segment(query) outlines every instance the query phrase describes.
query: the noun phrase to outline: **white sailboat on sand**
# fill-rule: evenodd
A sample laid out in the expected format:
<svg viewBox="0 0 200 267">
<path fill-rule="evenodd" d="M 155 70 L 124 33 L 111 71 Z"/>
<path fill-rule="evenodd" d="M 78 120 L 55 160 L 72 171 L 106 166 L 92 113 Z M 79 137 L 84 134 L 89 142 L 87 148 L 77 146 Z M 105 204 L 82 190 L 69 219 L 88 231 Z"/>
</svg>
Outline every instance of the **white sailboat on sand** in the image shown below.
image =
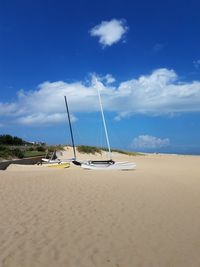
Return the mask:
<svg viewBox="0 0 200 267">
<path fill-rule="evenodd" d="M 58 159 L 56 153 L 56 149 L 52 154 L 50 158 L 48 157 L 48 153 L 47 151 L 46 157 L 41 159 L 42 160 L 38 162 L 37 165 L 42 165 L 44 167 L 61 168 L 66 168 L 70 167 L 70 165 L 69 161 L 65 161 Z"/>
<path fill-rule="evenodd" d="M 48 151 L 45 158 L 42 158 L 41 163 L 53 163 L 51 164 L 56 163 L 60 163 L 61 161 L 61 160 L 57 158 L 56 151 L 56 150 L 52 153 L 51 157 L 47 156 L 49 155 L 49 153 Z"/>
<path fill-rule="evenodd" d="M 69 110 L 67 100 L 65 95 L 65 101 L 68 117 L 69 124 L 70 126 L 70 130 L 73 148 L 74 154 L 74 160 L 71 161 L 76 165 L 78 165 L 85 169 L 96 170 L 132 170 L 136 168 L 136 164 L 131 162 L 117 162 L 113 161 L 112 156 L 110 145 L 107 128 L 105 119 L 104 114 L 101 98 L 99 88 L 97 85 L 97 89 L 101 113 L 104 127 L 106 139 L 108 150 L 109 159 L 107 160 L 93 160 L 85 161 L 81 162 L 77 161 L 76 156 L 74 141 L 73 135 L 70 118 Z"/>
</svg>

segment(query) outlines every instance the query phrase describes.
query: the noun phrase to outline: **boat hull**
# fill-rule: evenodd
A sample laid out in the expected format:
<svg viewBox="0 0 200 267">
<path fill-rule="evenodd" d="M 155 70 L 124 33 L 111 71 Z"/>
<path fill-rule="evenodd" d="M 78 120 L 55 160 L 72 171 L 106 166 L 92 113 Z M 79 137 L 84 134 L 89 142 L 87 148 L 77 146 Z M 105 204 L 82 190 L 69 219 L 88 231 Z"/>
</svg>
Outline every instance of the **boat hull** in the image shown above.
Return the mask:
<svg viewBox="0 0 200 267">
<path fill-rule="evenodd" d="M 82 163 L 81 166 L 83 169 L 94 170 L 132 170 L 136 169 L 136 165 L 135 163 L 125 162 L 116 162 L 113 164 L 92 164 L 88 162 L 84 162 L 86 163 Z"/>
<path fill-rule="evenodd" d="M 58 168 L 69 168 L 70 167 L 70 163 L 64 162 L 63 163 L 59 163 L 47 164 L 42 165 L 43 167 Z"/>
<path fill-rule="evenodd" d="M 53 163 L 51 164 L 56 163 L 60 163 L 61 161 L 62 160 L 56 159 L 54 160 L 42 158 L 42 161 L 40 162 L 45 163 Z"/>
</svg>

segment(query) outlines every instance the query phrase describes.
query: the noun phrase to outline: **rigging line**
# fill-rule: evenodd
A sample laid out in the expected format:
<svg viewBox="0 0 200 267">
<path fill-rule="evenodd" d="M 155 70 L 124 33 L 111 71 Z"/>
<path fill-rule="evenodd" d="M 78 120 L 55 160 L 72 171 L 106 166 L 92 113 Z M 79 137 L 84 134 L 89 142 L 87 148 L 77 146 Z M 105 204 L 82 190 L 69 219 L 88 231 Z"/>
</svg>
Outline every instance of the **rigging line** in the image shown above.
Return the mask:
<svg viewBox="0 0 200 267">
<path fill-rule="evenodd" d="M 103 121 L 104 128 L 106 137 L 107 144 L 109 152 L 109 158 L 112 159 L 112 156 L 110 147 L 110 143 L 109 141 L 107 129 L 104 115 L 103 108 L 101 100 L 101 98 L 99 88 L 97 83 L 97 88 L 99 100 L 101 112 Z"/>
<path fill-rule="evenodd" d="M 66 108 L 68 117 L 69 124 L 70 128 L 70 131 L 72 143 L 74 155 L 75 161 L 76 159 L 76 153 L 75 148 L 73 135 L 71 123 L 69 111 L 67 100 L 66 96 L 64 96 Z"/>
</svg>

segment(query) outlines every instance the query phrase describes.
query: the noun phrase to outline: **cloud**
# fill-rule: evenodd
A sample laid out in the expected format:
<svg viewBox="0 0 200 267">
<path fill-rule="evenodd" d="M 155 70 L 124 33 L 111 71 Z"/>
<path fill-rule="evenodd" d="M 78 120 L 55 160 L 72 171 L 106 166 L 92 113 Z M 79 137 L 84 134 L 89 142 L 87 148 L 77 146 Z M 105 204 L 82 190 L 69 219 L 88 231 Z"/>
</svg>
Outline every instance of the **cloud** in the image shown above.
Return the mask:
<svg viewBox="0 0 200 267">
<path fill-rule="evenodd" d="M 132 79 L 122 82 L 117 85 L 115 79 L 110 74 L 102 77 L 96 75 L 92 75 L 90 80 L 86 82 L 82 81 L 71 83 L 67 83 L 62 81 L 50 82 L 45 82 L 41 84 L 33 91 L 25 90 L 20 90 L 17 95 L 15 103 L 0 103 L 0 117 L 5 121 L 28 125 L 46 125 L 58 123 L 66 121 L 66 113 L 64 99 L 64 95 L 67 96 L 70 112 L 78 117 L 78 113 L 95 112 L 99 111 L 99 105 L 97 93 L 97 87 L 100 89 L 103 106 L 105 111 L 110 111 L 115 113 L 118 120 L 137 114 L 142 114 L 150 116 L 179 114 L 185 112 L 200 112 L 200 81 L 181 82 L 175 71 L 163 68 L 155 70 L 150 74 L 140 76 L 136 79 Z M 112 84 L 115 80 L 115 86 Z"/>
<path fill-rule="evenodd" d="M 195 68 L 198 69 L 200 68 L 200 59 L 198 60 L 194 60 L 193 63 Z"/>
<path fill-rule="evenodd" d="M 162 51 L 166 45 L 162 43 L 156 43 L 153 47 L 153 51 L 156 53 Z"/>
<path fill-rule="evenodd" d="M 16 111 L 17 105 L 14 103 L 1 103 L 0 101 L 0 116 L 8 113 L 12 113 Z"/>
<path fill-rule="evenodd" d="M 163 139 L 148 135 L 141 135 L 133 139 L 132 143 L 132 147 L 135 148 L 142 148 L 140 149 L 147 148 L 151 149 L 165 147 L 169 145 L 170 144 L 170 140 L 167 138 Z"/>
<path fill-rule="evenodd" d="M 100 43 L 104 46 L 110 46 L 120 41 L 124 36 L 128 29 L 125 20 L 121 19 L 122 20 L 113 19 L 109 21 L 103 21 L 98 25 L 97 25 L 90 30 L 90 35 L 95 37 L 99 37 L 99 43 Z"/>
<path fill-rule="evenodd" d="M 200 81 L 184 82 L 179 81 L 178 75 L 176 74 L 174 70 L 169 70 L 164 68 L 162 69 L 158 69 L 154 71 L 149 75 L 143 75 L 136 79 L 129 80 L 121 83 L 119 86 L 117 94 L 118 94 L 118 98 L 114 98 L 122 110 L 118 110 L 119 114 L 117 115 L 124 117 L 128 115 L 136 113 L 154 115 L 159 115 L 172 114 L 184 112 L 200 111 Z"/>
<path fill-rule="evenodd" d="M 110 74 L 106 74 L 108 75 L 104 76 L 104 79 L 108 85 L 109 84 L 114 83 L 116 81 L 114 77 Z"/>
<path fill-rule="evenodd" d="M 67 120 L 67 117 L 65 113 L 60 113 L 50 114 L 41 113 L 37 114 L 29 115 L 19 118 L 17 121 L 18 123 L 26 125 L 42 125 L 46 124 L 47 125 L 49 124 L 62 122 Z M 74 122 L 78 119 L 73 115 L 71 114 L 70 116 L 71 122 Z"/>
</svg>

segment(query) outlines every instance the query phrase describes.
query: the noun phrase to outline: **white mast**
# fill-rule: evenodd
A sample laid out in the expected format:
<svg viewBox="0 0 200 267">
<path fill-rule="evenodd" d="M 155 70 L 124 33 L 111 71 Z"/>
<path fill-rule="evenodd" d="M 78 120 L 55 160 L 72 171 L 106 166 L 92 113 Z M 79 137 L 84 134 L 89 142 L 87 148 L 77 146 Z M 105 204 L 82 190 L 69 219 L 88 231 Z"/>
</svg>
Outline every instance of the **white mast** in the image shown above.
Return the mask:
<svg viewBox="0 0 200 267">
<path fill-rule="evenodd" d="M 111 152 L 109 139 L 106 125 L 104 114 L 103 107 L 102 105 L 100 92 L 97 79 L 95 78 L 96 83 L 97 87 L 98 94 L 99 100 L 101 111 L 103 122 L 105 132 L 107 144 L 109 153 L 109 158 L 112 159 L 112 154 Z"/>
</svg>

